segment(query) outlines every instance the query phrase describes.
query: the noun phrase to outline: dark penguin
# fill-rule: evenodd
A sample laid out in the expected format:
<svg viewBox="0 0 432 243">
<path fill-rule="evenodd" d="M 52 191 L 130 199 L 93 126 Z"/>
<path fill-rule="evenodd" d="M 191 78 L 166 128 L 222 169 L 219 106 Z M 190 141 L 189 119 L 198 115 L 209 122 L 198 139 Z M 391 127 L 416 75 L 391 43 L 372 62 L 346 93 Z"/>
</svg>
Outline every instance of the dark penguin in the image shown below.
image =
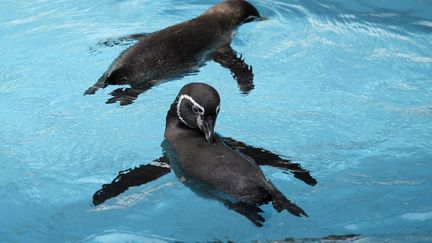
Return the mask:
<svg viewBox="0 0 432 243">
<path fill-rule="evenodd" d="M 225 138 L 213 133 L 220 106 L 220 99 L 216 90 L 207 84 L 199 83 L 192 83 L 183 87 L 167 113 L 165 135 L 166 140 L 163 144 L 165 155 L 149 164 L 119 173 L 112 183 L 105 185 L 93 195 L 93 203 L 97 205 L 125 191 L 132 186 L 137 186 L 156 179 L 170 172 L 170 168 L 174 170 L 184 183 L 201 196 L 211 197 L 221 201 L 229 208 L 245 216 L 257 226 L 261 226 L 265 219 L 258 214 L 263 211 L 258 206 L 271 202 L 277 211 L 286 210 L 297 216 L 306 215 L 303 210 L 288 200 L 264 175 L 258 165 L 269 165 L 284 169 L 288 171 L 309 185 L 316 185 L 316 181 L 307 171 L 301 168 L 299 164 L 292 163 L 267 150 L 250 146 L 230 138 Z"/>
<path fill-rule="evenodd" d="M 236 28 L 244 23 L 262 19 L 256 8 L 245 0 L 227 0 L 214 6 L 199 16 L 191 20 L 171 26 L 151 34 L 139 34 L 128 36 L 139 41 L 122 53 L 96 83 L 86 91 L 85 95 L 94 93 L 100 88 L 104 88 L 110 85 L 120 85 L 129 84 L 131 88 L 117 89 L 110 93 L 113 97 L 106 102 L 113 103 L 118 101 L 122 105 L 130 104 L 141 93 L 161 82 L 178 78 L 198 71 L 199 67 L 203 65 L 205 61 L 211 59 L 230 69 L 242 92 L 249 92 L 253 87 L 253 78 L 252 69 L 239 58 L 236 53 L 230 46 L 231 39 Z"/>
<path fill-rule="evenodd" d="M 188 177 L 205 183 L 237 200 L 223 201 L 226 205 L 237 211 L 242 213 L 265 203 L 272 202 L 275 209 L 280 212 L 285 209 L 297 216 L 306 215 L 303 210 L 288 200 L 264 175 L 254 160 L 235 151 L 225 145 L 220 137 L 213 132 L 220 106 L 220 99 L 216 90 L 210 86 L 202 83 L 194 83 L 184 86 L 168 112 L 166 124 L 165 137 L 175 152 L 176 163 L 182 172 Z M 255 216 L 251 219 L 258 223 L 263 219 L 253 214 L 246 214 L 246 217 Z"/>
</svg>

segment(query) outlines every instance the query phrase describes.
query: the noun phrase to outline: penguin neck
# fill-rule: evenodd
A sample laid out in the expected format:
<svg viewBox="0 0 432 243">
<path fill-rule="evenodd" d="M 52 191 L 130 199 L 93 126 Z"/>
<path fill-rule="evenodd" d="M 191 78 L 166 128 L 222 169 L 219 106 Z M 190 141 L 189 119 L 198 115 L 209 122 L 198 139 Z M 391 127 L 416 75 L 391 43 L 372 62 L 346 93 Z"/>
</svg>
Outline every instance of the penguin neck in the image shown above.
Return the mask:
<svg viewBox="0 0 432 243">
<path fill-rule="evenodd" d="M 199 16 L 198 18 L 209 21 L 213 26 L 216 22 L 218 24 L 220 29 L 224 31 L 230 31 L 235 29 L 239 26 L 238 21 L 225 14 L 218 12 L 205 12 L 205 13 Z"/>
<path fill-rule="evenodd" d="M 168 123 L 172 123 L 174 120 L 178 120 L 177 115 L 177 107 L 178 101 L 176 100 L 175 102 L 171 104 L 169 111 L 167 112 L 166 121 L 166 125 L 168 125 Z"/>
<path fill-rule="evenodd" d="M 189 127 L 181 122 L 178 117 L 177 110 L 177 101 L 172 104 L 171 105 L 169 110 L 167 113 L 166 119 L 165 138 L 169 140 L 170 140 L 175 137 L 180 136 L 202 136 L 203 138 L 203 134 L 198 129 L 194 129 Z"/>
</svg>

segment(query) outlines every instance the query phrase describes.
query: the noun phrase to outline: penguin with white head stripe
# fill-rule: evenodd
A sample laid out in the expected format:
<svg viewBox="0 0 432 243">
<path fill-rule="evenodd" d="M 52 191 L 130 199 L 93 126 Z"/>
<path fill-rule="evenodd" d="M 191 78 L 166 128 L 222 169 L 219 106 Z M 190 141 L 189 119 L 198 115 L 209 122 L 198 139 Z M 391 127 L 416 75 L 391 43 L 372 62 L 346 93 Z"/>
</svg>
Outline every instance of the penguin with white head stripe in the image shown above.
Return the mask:
<svg viewBox="0 0 432 243">
<path fill-rule="evenodd" d="M 206 139 L 209 143 L 213 143 L 214 131 L 213 131 L 220 106 L 220 97 L 216 90 L 210 86 L 203 83 L 192 83 L 183 87 L 173 105 L 175 105 L 177 118 L 185 125 L 191 128 L 199 128 L 204 134 Z M 169 123 L 167 119 L 167 125 Z"/>
<path fill-rule="evenodd" d="M 265 176 L 259 166 L 268 165 L 284 169 L 299 179 L 312 186 L 317 183 L 315 179 L 299 165 L 261 148 L 256 148 L 230 138 L 220 136 L 213 131 L 220 108 L 220 98 L 218 92 L 212 87 L 203 83 L 192 83 L 184 86 L 180 91 L 167 113 L 165 133 L 165 142 L 161 144 L 164 149 L 164 155 L 152 163 L 119 173 L 112 183 L 105 185 L 93 195 L 93 202 L 96 206 L 108 199 L 116 196 L 133 186 L 137 186 L 156 179 L 168 173 L 173 169 L 182 182 L 200 195 L 214 198 L 221 201 L 229 208 L 245 216 L 257 226 L 261 226 L 265 219 L 260 215 L 262 211 L 259 206 L 271 202 L 273 206 L 278 212 L 285 210 L 296 216 L 308 216 L 302 209 L 287 199 Z"/>
</svg>

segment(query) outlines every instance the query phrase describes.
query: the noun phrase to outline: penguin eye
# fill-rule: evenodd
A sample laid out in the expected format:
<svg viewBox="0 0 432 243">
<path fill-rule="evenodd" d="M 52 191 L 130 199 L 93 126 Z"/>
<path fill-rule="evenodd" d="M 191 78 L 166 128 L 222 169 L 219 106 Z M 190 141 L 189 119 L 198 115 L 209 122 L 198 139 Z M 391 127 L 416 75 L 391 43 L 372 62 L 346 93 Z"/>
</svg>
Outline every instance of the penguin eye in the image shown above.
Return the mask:
<svg viewBox="0 0 432 243">
<path fill-rule="evenodd" d="M 204 112 L 200 107 L 193 105 L 192 107 L 192 111 L 196 114 L 203 115 L 204 113 Z"/>
</svg>

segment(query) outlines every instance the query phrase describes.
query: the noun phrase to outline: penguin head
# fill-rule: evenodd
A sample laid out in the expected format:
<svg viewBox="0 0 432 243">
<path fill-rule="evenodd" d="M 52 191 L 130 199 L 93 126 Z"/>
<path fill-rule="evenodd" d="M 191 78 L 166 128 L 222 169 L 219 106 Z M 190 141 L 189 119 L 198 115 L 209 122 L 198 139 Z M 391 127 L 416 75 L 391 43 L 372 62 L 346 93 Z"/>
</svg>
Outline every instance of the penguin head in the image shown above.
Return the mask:
<svg viewBox="0 0 432 243">
<path fill-rule="evenodd" d="M 257 9 L 250 3 L 245 0 L 225 0 L 225 1 L 214 6 L 205 12 L 205 14 L 212 14 L 221 16 L 221 18 L 227 19 L 227 18 L 231 20 L 232 24 L 236 26 L 253 21 L 263 20 L 266 18 L 261 17 Z"/>
<path fill-rule="evenodd" d="M 184 86 L 180 91 L 175 101 L 177 116 L 181 123 L 193 129 L 199 129 L 204 135 L 207 142 L 213 143 L 214 139 L 214 129 L 217 117 L 220 107 L 220 98 L 218 92 L 211 86 L 204 83 L 191 83 Z"/>
</svg>

